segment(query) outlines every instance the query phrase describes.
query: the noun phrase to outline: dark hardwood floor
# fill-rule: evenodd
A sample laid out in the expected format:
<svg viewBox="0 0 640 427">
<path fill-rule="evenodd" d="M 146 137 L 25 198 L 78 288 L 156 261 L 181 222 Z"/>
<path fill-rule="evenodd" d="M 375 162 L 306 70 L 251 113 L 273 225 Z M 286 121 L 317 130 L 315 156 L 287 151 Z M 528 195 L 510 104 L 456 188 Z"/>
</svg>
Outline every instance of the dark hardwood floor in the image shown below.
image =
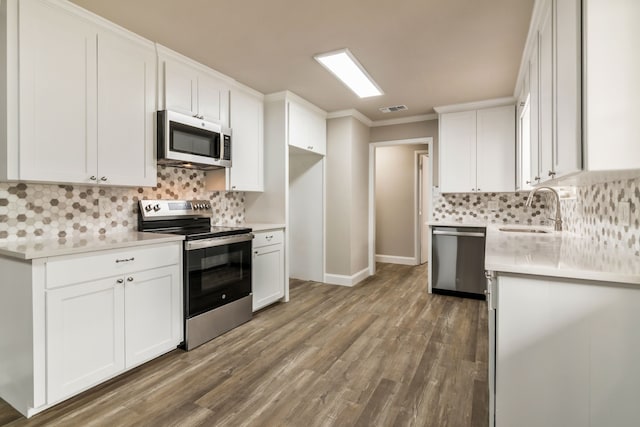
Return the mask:
<svg viewBox="0 0 640 427">
<path fill-rule="evenodd" d="M 27 420 L 0 399 L 0 426 L 390 426 L 486 426 L 488 421 L 487 358 L 487 316 L 484 302 L 445 296 L 426 294 L 426 266 L 414 267 L 379 263 L 377 274 L 353 288 L 326 285 L 312 282 L 291 281 L 291 302 L 279 304 L 255 314 L 252 321 L 188 353 L 176 350 Z"/>
</svg>

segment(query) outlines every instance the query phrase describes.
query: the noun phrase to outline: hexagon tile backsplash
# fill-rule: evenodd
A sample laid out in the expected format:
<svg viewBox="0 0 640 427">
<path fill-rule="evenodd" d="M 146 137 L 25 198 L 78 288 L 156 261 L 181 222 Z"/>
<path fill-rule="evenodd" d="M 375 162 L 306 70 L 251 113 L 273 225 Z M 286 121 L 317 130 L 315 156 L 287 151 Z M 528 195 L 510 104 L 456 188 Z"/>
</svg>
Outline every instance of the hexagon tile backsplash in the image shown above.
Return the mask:
<svg viewBox="0 0 640 427">
<path fill-rule="evenodd" d="M 581 235 L 600 247 L 623 250 L 640 256 L 640 178 L 611 181 L 607 183 L 583 186 L 577 188 L 577 198 L 573 200 L 561 200 L 562 215 L 564 220 L 564 229 L 570 232 Z M 620 206 L 620 202 L 629 202 L 629 222 L 623 223 Z"/>
<path fill-rule="evenodd" d="M 244 192 L 211 192 L 205 190 L 205 176 L 203 171 L 159 166 L 157 186 L 152 188 L 136 188 L 97 186 L 8 183 L 0 182 L 0 242 L 41 236 L 47 238 L 62 238 L 85 234 L 96 235 L 127 231 L 135 231 L 137 227 L 137 200 L 142 199 L 192 199 L 210 200 L 214 211 L 212 223 L 216 225 L 236 225 L 244 223 Z"/>
<path fill-rule="evenodd" d="M 548 199 L 549 195 L 542 193 L 536 194 L 531 207 L 524 206 L 528 196 L 528 192 L 517 192 L 513 193 L 478 193 L 434 194 L 433 203 L 433 221 L 478 222 L 492 224 L 548 225 L 547 217 L 553 216 L 549 213 Z M 498 205 L 495 211 L 489 210 L 489 202 L 494 202 Z"/>
<path fill-rule="evenodd" d="M 640 256 L 640 178 L 633 178 L 577 187 L 577 198 L 561 200 L 561 206 L 564 230 L 580 235 L 597 246 L 621 250 Z M 552 217 L 555 211 L 555 203 L 550 195 L 545 193 L 538 193 L 531 208 L 524 206 L 528 192 L 508 193 L 434 194 L 433 205 L 433 221 L 479 222 L 497 224 L 551 225 L 547 218 Z M 628 223 L 623 223 L 619 202 L 629 202 L 630 219 Z M 489 202 L 496 202 L 498 207 L 497 211 L 489 211 L 488 206 Z"/>
</svg>

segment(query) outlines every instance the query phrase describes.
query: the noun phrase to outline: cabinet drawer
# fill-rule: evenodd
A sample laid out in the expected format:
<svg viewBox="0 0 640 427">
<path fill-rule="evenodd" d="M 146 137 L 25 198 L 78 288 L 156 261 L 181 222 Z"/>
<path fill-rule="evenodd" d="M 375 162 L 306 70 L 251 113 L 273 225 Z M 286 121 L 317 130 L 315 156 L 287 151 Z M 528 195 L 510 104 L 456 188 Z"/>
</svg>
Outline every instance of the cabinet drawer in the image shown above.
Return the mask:
<svg viewBox="0 0 640 427">
<path fill-rule="evenodd" d="M 92 252 L 86 255 L 65 257 L 53 258 L 46 263 L 46 288 L 50 289 L 71 284 L 89 281 L 112 276 L 122 275 L 136 271 L 140 271 L 180 263 L 181 243 L 176 243 L 168 245 L 132 248 L 97 252 Z"/>
<path fill-rule="evenodd" d="M 275 244 L 283 243 L 283 230 L 269 230 L 271 231 L 257 232 L 254 233 L 255 237 L 253 241 L 253 247 L 256 248 L 265 246 Z"/>
</svg>

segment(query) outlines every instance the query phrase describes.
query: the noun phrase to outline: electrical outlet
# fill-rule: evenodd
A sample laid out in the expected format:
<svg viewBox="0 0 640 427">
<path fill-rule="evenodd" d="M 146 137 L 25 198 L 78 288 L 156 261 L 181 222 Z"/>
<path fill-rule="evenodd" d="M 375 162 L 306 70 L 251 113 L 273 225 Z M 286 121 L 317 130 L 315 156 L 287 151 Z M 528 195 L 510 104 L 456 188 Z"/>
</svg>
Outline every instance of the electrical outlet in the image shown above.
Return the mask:
<svg viewBox="0 0 640 427">
<path fill-rule="evenodd" d="M 489 201 L 488 204 L 488 210 L 492 212 L 494 212 L 498 210 L 498 202 L 496 201 Z"/>
<path fill-rule="evenodd" d="M 623 202 L 620 202 L 618 207 L 620 222 L 622 226 L 630 226 L 630 203 L 627 201 Z"/>
</svg>

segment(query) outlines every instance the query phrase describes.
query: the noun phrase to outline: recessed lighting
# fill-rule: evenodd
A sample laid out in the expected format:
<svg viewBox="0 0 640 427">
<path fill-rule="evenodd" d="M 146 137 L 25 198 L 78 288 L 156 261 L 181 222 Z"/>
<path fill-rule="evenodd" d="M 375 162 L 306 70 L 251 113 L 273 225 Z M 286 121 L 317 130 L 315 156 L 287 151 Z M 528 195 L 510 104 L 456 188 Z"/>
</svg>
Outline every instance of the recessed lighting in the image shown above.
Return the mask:
<svg viewBox="0 0 640 427">
<path fill-rule="evenodd" d="M 341 49 L 341 50 L 315 55 L 314 58 L 339 79 L 357 95 L 361 98 L 383 95 L 383 92 L 353 55 L 348 49 Z"/>
</svg>

